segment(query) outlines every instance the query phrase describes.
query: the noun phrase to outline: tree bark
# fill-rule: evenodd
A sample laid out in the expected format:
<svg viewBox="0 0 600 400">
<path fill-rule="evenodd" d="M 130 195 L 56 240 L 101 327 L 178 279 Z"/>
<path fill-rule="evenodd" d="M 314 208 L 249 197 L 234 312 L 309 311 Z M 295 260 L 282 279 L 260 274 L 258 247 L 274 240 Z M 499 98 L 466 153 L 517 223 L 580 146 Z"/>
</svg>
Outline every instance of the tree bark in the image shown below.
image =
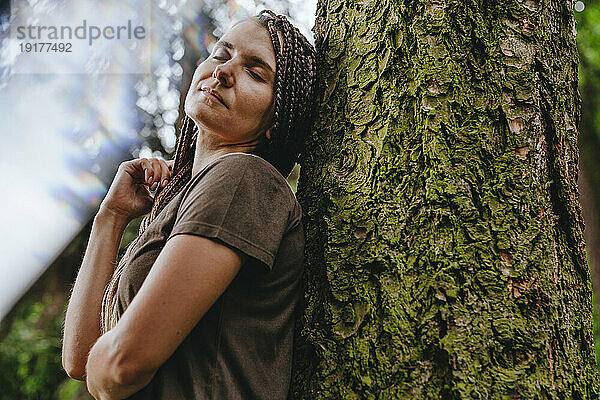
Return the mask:
<svg viewBox="0 0 600 400">
<path fill-rule="evenodd" d="M 580 104 L 577 88 L 577 56 L 572 2 L 555 0 L 401 0 L 320 0 L 314 29 L 324 92 L 315 131 L 306 139 L 298 195 L 303 209 L 306 234 L 306 306 L 297 335 L 291 399 L 598 399 L 600 381 L 593 352 L 591 282 L 585 255 L 582 220 L 577 191 L 577 126 Z"/>
</svg>

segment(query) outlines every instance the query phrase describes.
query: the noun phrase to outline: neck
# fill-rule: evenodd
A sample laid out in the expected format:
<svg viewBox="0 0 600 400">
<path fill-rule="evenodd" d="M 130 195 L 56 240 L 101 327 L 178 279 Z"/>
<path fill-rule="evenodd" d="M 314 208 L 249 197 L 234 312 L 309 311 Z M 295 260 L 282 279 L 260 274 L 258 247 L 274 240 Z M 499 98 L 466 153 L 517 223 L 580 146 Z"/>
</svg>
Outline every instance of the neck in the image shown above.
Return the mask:
<svg viewBox="0 0 600 400">
<path fill-rule="evenodd" d="M 248 142 L 225 142 L 220 136 L 202 129 L 201 127 L 198 127 L 198 134 L 196 142 L 194 159 L 192 169 L 192 178 L 206 166 L 219 157 L 231 153 L 237 152 L 252 153 L 260 144 L 258 138 Z"/>
</svg>

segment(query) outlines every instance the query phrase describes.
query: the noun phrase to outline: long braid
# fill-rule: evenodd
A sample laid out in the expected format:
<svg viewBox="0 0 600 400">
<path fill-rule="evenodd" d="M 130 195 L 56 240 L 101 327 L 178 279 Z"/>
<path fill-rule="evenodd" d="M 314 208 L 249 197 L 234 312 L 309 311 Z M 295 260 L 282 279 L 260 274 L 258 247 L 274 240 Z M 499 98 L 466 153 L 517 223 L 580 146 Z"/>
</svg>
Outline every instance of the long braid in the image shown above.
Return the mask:
<svg viewBox="0 0 600 400">
<path fill-rule="evenodd" d="M 304 136 L 312 126 L 316 107 L 317 94 L 316 77 L 316 56 L 314 48 L 300 32 L 297 28 L 290 23 L 285 16 L 277 15 L 269 10 L 262 10 L 253 20 L 268 30 L 272 42 L 276 58 L 276 69 L 274 91 L 273 123 L 270 140 L 257 152 L 268 161 L 285 177 L 290 173 L 301 152 Z M 185 114 L 182 124 L 176 148 L 172 177 L 166 186 L 157 191 L 151 211 L 141 222 L 137 237 L 128 247 L 116 268 L 103 296 L 101 316 L 101 329 L 104 333 L 116 326 L 119 316 L 117 291 L 119 280 L 131 255 L 132 250 L 141 235 L 164 208 L 182 189 L 191 179 L 197 133 L 196 124 Z M 282 37 L 283 41 L 279 40 L 278 32 Z"/>
<path fill-rule="evenodd" d="M 183 120 L 181 138 L 178 143 L 175 154 L 175 161 L 172 176 L 165 187 L 156 194 L 153 206 L 149 214 L 144 219 L 140 225 L 140 235 L 156 217 L 160 212 L 191 178 L 191 172 L 193 164 L 195 141 L 196 127 L 192 120 L 186 115 Z"/>
<path fill-rule="evenodd" d="M 285 16 L 277 15 L 269 10 L 262 10 L 255 19 L 268 30 L 274 47 L 276 59 L 276 75 L 274 89 L 274 121 L 271 141 L 267 143 L 267 148 L 263 157 L 277 168 L 285 178 L 290 172 L 303 149 L 304 136 L 312 126 L 314 120 L 317 102 L 318 90 L 316 80 L 316 54 L 314 48 L 295 26 L 291 24 Z M 278 32 L 283 37 L 283 43 L 279 42 Z"/>
<path fill-rule="evenodd" d="M 148 215 L 141 220 L 138 235 L 130 244 L 118 264 L 105 290 L 103 297 L 101 313 L 101 330 L 103 334 L 114 327 L 118 321 L 119 317 L 117 292 L 119 280 L 130 257 L 133 248 L 142 234 L 159 213 L 169 202 L 172 198 L 176 196 L 190 179 L 193 161 L 195 142 L 195 125 L 187 115 L 185 114 L 180 133 L 175 153 L 175 162 L 173 168 L 173 173 L 171 178 L 166 186 L 156 194 L 152 208 Z"/>
</svg>

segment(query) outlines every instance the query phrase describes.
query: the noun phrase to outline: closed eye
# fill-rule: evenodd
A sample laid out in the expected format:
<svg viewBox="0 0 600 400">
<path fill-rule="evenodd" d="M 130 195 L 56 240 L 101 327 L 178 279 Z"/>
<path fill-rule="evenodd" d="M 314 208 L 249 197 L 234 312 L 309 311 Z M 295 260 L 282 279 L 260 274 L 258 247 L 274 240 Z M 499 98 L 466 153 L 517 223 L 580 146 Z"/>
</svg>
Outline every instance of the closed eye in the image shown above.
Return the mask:
<svg viewBox="0 0 600 400">
<path fill-rule="evenodd" d="M 213 59 L 215 59 L 221 61 L 226 61 L 227 59 L 226 57 L 214 56 L 213 55 Z"/>
<path fill-rule="evenodd" d="M 262 81 L 264 81 L 261 76 L 253 72 L 252 70 L 248 69 L 249 74 L 252 76 L 256 79 Z"/>
</svg>

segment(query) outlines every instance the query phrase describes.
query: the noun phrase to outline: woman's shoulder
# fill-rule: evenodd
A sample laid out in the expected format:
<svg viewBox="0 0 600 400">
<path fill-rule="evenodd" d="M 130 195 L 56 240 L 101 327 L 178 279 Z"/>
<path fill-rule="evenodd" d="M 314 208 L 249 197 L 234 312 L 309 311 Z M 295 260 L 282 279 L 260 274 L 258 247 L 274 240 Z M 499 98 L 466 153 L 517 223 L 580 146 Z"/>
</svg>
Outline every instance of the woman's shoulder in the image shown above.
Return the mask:
<svg viewBox="0 0 600 400">
<path fill-rule="evenodd" d="M 263 158 L 257 155 L 251 153 L 233 152 L 221 156 L 214 161 L 213 165 L 220 164 L 234 166 L 243 166 L 254 169 L 263 170 L 263 172 L 272 174 L 279 177 L 283 180 L 286 180 L 273 165 Z"/>
<path fill-rule="evenodd" d="M 302 214 L 297 201 L 289 185 L 279 172 L 264 159 L 251 155 L 230 153 L 212 162 L 195 176 L 180 201 L 171 235 L 193 232 L 204 236 L 217 238 L 227 244 L 263 262 L 270 267 L 273 265 L 278 246 L 285 235 L 300 224 Z"/>
<path fill-rule="evenodd" d="M 272 164 L 260 156 L 249 153 L 236 152 L 227 154 L 220 157 L 213 162 L 209 167 L 217 173 L 229 175 L 232 178 L 238 178 L 248 185 L 254 185 L 258 189 L 275 188 L 281 190 L 282 194 L 291 195 L 295 201 L 295 195 L 286 179 L 282 175 Z"/>
</svg>

